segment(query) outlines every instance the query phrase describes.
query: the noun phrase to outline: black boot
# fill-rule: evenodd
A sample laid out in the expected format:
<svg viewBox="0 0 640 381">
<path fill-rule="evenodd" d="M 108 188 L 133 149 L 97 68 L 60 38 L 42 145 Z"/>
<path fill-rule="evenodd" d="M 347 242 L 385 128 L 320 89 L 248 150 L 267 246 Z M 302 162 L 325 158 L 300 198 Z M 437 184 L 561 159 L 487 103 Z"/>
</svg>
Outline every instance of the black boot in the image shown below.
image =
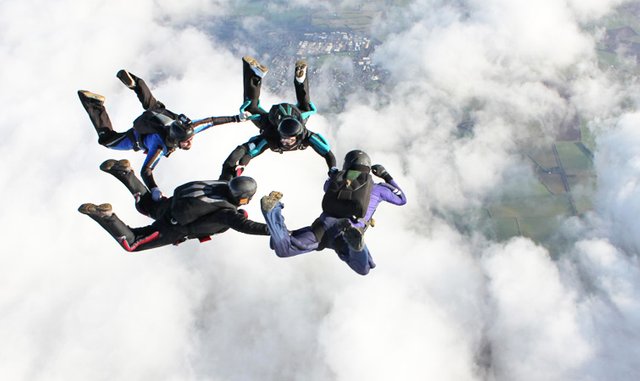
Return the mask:
<svg viewBox="0 0 640 381">
<path fill-rule="evenodd" d="M 261 64 L 254 58 L 250 56 L 243 56 L 243 61 L 255 74 L 256 75 L 261 78 L 265 76 L 268 71 L 268 70 L 267 66 Z"/>
<path fill-rule="evenodd" d="M 93 218 L 103 218 L 110 217 L 113 213 L 111 204 L 106 203 L 97 205 L 90 203 L 86 203 L 81 205 L 78 209 L 79 212 L 83 214 L 88 215 Z"/>
<path fill-rule="evenodd" d="M 123 134 L 113 131 L 112 124 L 104 106 L 105 97 L 85 90 L 79 90 L 78 95 L 82 104 L 86 111 L 98 135 L 98 140 L 99 144 L 108 147 L 111 145 L 115 144 L 125 137 L 125 134 Z"/>
<path fill-rule="evenodd" d="M 128 244 L 132 244 L 136 239 L 135 235 L 130 228 L 119 219 L 115 213 L 113 213 L 112 208 L 110 204 L 104 204 L 98 205 L 87 203 L 82 205 L 77 209 L 81 213 L 87 215 L 99 224 L 104 229 L 122 246 L 122 241 L 124 237 Z"/>
<path fill-rule="evenodd" d="M 116 75 L 118 79 L 120 79 L 122 83 L 126 86 L 131 89 L 135 88 L 136 85 L 135 76 L 123 69 L 119 71 L 118 71 L 117 75 Z"/>
<path fill-rule="evenodd" d="M 125 159 L 121 160 L 108 159 L 99 166 L 101 170 L 112 175 L 125 185 L 132 195 L 141 197 L 149 192 L 147 188 L 135 175 L 129 161 Z"/>
<path fill-rule="evenodd" d="M 284 195 L 280 192 L 276 191 L 271 191 L 268 196 L 263 196 L 261 199 L 261 208 L 264 213 L 271 211 L 278 203 L 283 196 Z"/>
<path fill-rule="evenodd" d="M 125 159 L 121 160 L 108 159 L 101 164 L 100 167 L 101 170 L 110 173 L 120 172 L 127 173 L 131 172 L 133 170 L 131 166 L 129 161 Z"/>
<path fill-rule="evenodd" d="M 302 83 L 304 82 L 306 78 L 307 68 L 307 62 L 304 60 L 298 60 L 295 64 L 295 79 L 298 83 Z"/>
<path fill-rule="evenodd" d="M 81 100 L 82 101 L 100 103 L 98 104 L 103 104 L 105 100 L 105 97 L 101 95 L 85 90 L 80 90 L 79 89 L 78 94 Z"/>
</svg>

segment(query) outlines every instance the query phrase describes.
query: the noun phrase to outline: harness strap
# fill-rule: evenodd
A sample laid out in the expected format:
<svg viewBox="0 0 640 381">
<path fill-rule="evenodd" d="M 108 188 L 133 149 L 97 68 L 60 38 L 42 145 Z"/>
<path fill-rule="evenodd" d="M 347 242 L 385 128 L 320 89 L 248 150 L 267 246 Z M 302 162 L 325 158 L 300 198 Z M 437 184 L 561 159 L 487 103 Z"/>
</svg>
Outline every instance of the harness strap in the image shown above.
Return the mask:
<svg viewBox="0 0 640 381">
<path fill-rule="evenodd" d="M 366 231 L 367 228 L 371 227 L 375 227 L 375 220 L 376 219 L 372 218 L 370 220 L 366 222 L 364 229 Z"/>
<path fill-rule="evenodd" d="M 323 240 L 326 230 L 323 225 L 321 220 L 318 218 L 312 223 L 311 228 L 313 233 L 319 245 L 317 250 L 323 250 L 326 246 Z"/>
<path fill-rule="evenodd" d="M 143 137 L 143 136 L 135 131 L 136 130 L 132 128 L 127 131 L 127 136 L 129 139 L 133 144 L 133 150 L 136 151 L 143 149 L 146 151 L 146 147 L 144 146 Z"/>
</svg>

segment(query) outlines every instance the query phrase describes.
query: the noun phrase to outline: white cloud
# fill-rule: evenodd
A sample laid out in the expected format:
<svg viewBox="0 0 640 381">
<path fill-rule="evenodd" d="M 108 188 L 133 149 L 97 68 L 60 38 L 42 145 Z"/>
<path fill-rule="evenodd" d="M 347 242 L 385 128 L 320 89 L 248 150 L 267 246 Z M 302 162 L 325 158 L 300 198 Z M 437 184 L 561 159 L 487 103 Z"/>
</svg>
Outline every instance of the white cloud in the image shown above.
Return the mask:
<svg viewBox="0 0 640 381">
<path fill-rule="evenodd" d="M 595 379 L 611 378 L 620 379 L 634 379 L 637 374 L 636 362 L 640 354 L 637 348 L 638 317 L 640 310 L 637 295 L 640 286 L 638 274 L 638 256 L 630 256 L 604 239 L 585 239 L 576 245 L 576 265 L 586 290 L 580 304 L 580 325 L 593 344 L 594 356 L 582 370 L 583 378 L 589 376 Z"/>
<path fill-rule="evenodd" d="M 598 195 L 596 200 L 600 212 L 608 223 L 609 235 L 614 242 L 631 252 L 637 252 L 639 247 L 635 232 L 636 225 L 635 218 L 640 207 L 638 202 L 639 190 L 637 180 L 640 169 L 640 159 L 636 147 L 640 137 L 636 127 L 640 117 L 639 113 L 630 113 L 623 116 L 616 127 L 601 137 L 598 142 L 598 153 L 595 164 L 598 170 Z"/>
<path fill-rule="evenodd" d="M 0 260 L 0 372 L 6 379 L 307 379 L 311 380 L 390 379 L 633 379 L 637 353 L 638 276 L 636 225 L 636 113 L 627 113 L 612 130 L 628 90 L 597 68 L 594 38 L 580 27 L 621 2 L 469 1 L 452 6 L 439 1 L 418 1 L 409 5 L 408 14 L 396 9 L 377 29 L 387 33 L 374 59 L 390 71 L 393 86 L 383 95 L 353 94 L 340 116 L 313 115 L 313 128 L 329 137 L 339 157 L 356 145 L 368 151 L 376 162 L 384 164 L 407 192 L 410 201 L 405 207 L 380 206 L 377 226 L 366 234 L 377 266 L 366 279 L 355 275 L 328 250 L 290 259 L 275 258 L 265 239 L 228 232 L 203 245 L 193 242 L 129 256 L 93 222 L 75 211 L 81 202 L 111 202 L 122 219 L 136 226 L 150 222 L 135 212 L 130 198 L 120 184 L 96 168 L 105 158 L 128 158 L 138 167 L 143 156 L 101 148 L 75 93 L 81 87 L 104 94 L 115 129 L 124 130 L 141 111 L 135 96 L 114 77 L 124 67 L 146 79 L 157 97 L 172 109 L 193 117 L 235 114 L 241 100 L 241 64 L 221 42 L 210 39 L 199 23 L 228 9 L 225 1 L 58 2 L 9 1 L 0 4 L 1 102 L 5 107 L 0 119 L 1 198 L 6 202 L 0 218 L 4 244 Z M 441 215 L 480 205 L 511 174 L 525 172 L 512 154 L 520 143 L 547 139 L 564 117 L 578 111 L 600 136 L 596 162 L 599 179 L 598 209 L 592 219 L 584 219 L 574 249 L 553 260 L 546 250 L 520 238 L 503 244 L 486 242 L 476 233 L 460 234 Z M 247 170 L 259 180 L 259 195 L 274 189 L 284 190 L 287 222 L 294 228 L 310 222 L 319 212 L 319 196 L 325 169 L 323 161 L 309 150 L 285 155 L 263 154 Z M 198 137 L 193 149 L 162 161 L 155 177 L 167 191 L 189 179 L 216 178 L 227 152 L 257 132 L 251 124 L 219 126 Z M 456 127 L 466 116 L 475 120 L 474 132 L 466 135 Z M 311 93 L 331 88 L 326 78 L 318 78 Z M 261 219 L 256 201 L 247 208 L 253 218 Z M 265 104 L 279 99 L 265 90 Z"/>
<path fill-rule="evenodd" d="M 606 15 L 613 7 L 630 2 L 627 0 L 569 0 L 568 5 L 575 13 L 579 21 L 588 21 Z"/>
<path fill-rule="evenodd" d="M 564 286 L 561 273 L 544 249 L 534 246 L 530 241 L 523 239 L 515 239 L 504 246 L 494 247 L 489 250 L 485 263 L 486 271 L 489 278 L 488 289 L 492 310 L 488 331 L 491 343 L 494 371 L 497 379 L 538 380 L 558 380 L 575 379 L 576 370 L 588 364 L 592 356 L 589 340 L 581 333 L 579 317 L 574 291 Z"/>
</svg>

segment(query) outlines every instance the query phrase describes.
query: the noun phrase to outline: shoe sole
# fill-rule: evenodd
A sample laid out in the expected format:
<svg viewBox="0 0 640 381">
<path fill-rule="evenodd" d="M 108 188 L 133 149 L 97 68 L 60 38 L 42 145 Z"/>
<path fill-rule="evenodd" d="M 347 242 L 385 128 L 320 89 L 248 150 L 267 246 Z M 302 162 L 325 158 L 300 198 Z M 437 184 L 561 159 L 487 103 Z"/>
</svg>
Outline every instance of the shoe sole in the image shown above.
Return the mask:
<svg viewBox="0 0 640 381">
<path fill-rule="evenodd" d="M 300 60 L 296 62 L 295 67 L 295 78 L 299 80 L 305 77 L 307 69 L 307 62 L 304 60 Z"/>
<path fill-rule="evenodd" d="M 104 96 L 85 90 L 79 90 L 78 93 L 81 96 L 85 98 L 97 101 L 103 104 L 106 98 Z"/>
<path fill-rule="evenodd" d="M 255 68 L 262 72 L 264 76 L 268 71 L 268 68 L 264 65 L 260 64 L 256 59 L 250 56 L 243 56 L 243 61 L 247 63 L 250 67 Z"/>
<path fill-rule="evenodd" d="M 284 195 L 281 192 L 273 191 L 267 196 L 264 196 L 261 200 L 261 207 L 263 211 L 271 211 Z"/>
<path fill-rule="evenodd" d="M 100 169 L 105 172 L 116 171 L 131 172 L 132 168 L 129 161 L 127 159 L 119 160 L 109 159 L 104 162 L 100 165 Z"/>
<path fill-rule="evenodd" d="M 91 215 L 99 217 L 108 217 L 112 215 L 112 205 L 107 203 L 97 205 L 90 203 L 86 203 L 81 205 L 78 209 L 79 212 L 86 215 Z"/>
</svg>

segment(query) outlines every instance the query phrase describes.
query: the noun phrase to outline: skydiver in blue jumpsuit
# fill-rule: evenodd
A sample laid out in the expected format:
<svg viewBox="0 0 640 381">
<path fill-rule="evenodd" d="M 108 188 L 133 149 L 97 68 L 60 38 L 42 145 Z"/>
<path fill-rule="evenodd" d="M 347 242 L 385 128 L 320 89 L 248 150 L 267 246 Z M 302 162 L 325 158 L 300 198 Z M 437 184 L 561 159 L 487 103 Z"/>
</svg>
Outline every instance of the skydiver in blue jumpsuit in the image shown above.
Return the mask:
<svg viewBox="0 0 640 381">
<path fill-rule="evenodd" d="M 155 99 L 144 80 L 125 70 L 121 70 L 116 74 L 123 84 L 135 92 L 145 111 L 140 116 L 134 120 L 133 127 L 125 132 L 117 132 L 113 130 L 112 124 L 104 106 L 105 97 L 101 95 L 84 90 L 78 90 L 79 98 L 98 134 L 100 144 L 108 148 L 118 150 L 142 150 L 146 155 L 141 171 L 141 176 L 144 183 L 150 190 L 154 201 L 159 201 L 163 195 L 153 177 L 153 171 L 163 156 L 167 157 L 177 149 L 190 150 L 193 136 L 213 126 L 233 122 L 240 122 L 246 120 L 245 114 L 231 116 L 211 117 L 193 121 L 182 114 L 177 114 L 167 109 L 164 104 Z"/>
<path fill-rule="evenodd" d="M 227 181 L 240 173 L 251 160 L 268 149 L 281 153 L 286 151 L 303 150 L 310 146 L 320 155 L 324 158 L 329 169 L 336 167 L 336 161 L 329 144 L 323 136 L 307 129 L 305 125 L 308 117 L 316 113 L 317 109 L 310 100 L 306 61 L 300 60 L 296 62 L 294 84 L 297 101 L 296 105 L 285 103 L 273 105 L 268 112 L 261 107 L 259 100 L 262 78 L 269 71 L 265 66 L 260 64 L 253 57 L 245 56 L 243 60 L 243 81 L 244 103 L 240 109 L 241 113 L 248 112 L 252 115 L 248 118 L 260 129 L 260 134 L 252 137 L 249 141 L 237 147 L 231 153 L 223 164 L 219 179 Z"/>
</svg>

